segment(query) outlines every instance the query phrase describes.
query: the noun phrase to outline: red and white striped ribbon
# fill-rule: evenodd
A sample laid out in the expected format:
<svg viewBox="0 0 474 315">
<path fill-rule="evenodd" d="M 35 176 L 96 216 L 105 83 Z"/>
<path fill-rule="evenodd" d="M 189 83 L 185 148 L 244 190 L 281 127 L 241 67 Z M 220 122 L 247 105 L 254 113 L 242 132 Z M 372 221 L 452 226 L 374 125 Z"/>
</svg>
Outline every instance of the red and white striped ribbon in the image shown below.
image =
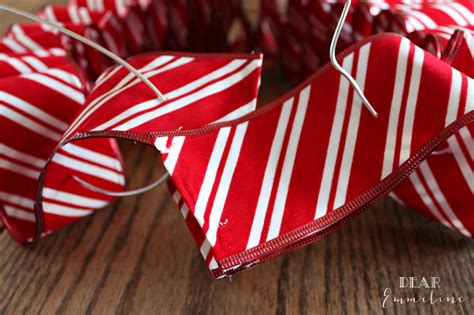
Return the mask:
<svg viewBox="0 0 474 315">
<path fill-rule="evenodd" d="M 214 275 L 220 276 L 277 255 L 299 245 L 305 239 L 325 232 L 393 189 L 389 184 L 406 178 L 413 169 L 405 170 L 411 164 L 420 163 L 428 154 L 423 147 L 436 139 L 451 124 L 450 136 L 456 131 L 452 124 L 464 126 L 473 120 L 473 105 L 474 81 L 401 37 L 385 36 L 371 40 L 352 49 L 343 59 L 344 68 L 353 75 L 379 113 L 377 120 L 362 109 L 361 100 L 356 97 L 346 81 L 334 70 L 326 67 L 324 71 L 301 85 L 281 100 L 255 112 L 245 118 L 204 130 L 173 132 L 167 136 L 158 134 L 154 144 L 163 155 L 163 160 L 178 190 L 172 190 L 200 248 Z M 467 200 L 473 196 L 464 190 L 456 192 L 457 201 L 465 206 L 453 209 L 467 231 L 460 231 L 469 236 L 474 230 Z M 460 143 L 465 127 L 457 134 L 449 138 L 448 143 Z M 445 168 L 433 162 L 432 169 L 446 173 Z M 417 172 L 423 171 L 429 162 L 424 161 Z M 473 164 L 470 159 L 471 176 Z"/>
<path fill-rule="evenodd" d="M 328 65 L 282 98 L 255 111 L 263 57 L 258 54 L 235 54 L 151 53 L 130 59 L 130 63 L 164 93 L 166 101 L 160 102 L 145 84 L 121 67 L 109 67 L 113 63 L 93 49 L 40 24 L 14 24 L 0 41 L 0 216 L 14 238 L 25 244 L 89 215 L 115 199 L 89 190 L 74 180 L 74 175 L 105 190 L 122 192 L 126 183 L 122 162 L 114 136 L 156 146 L 171 177 L 168 187 L 213 275 L 218 277 L 236 272 L 317 239 L 346 222 L 389 193 L 394 199 L 469 237 L 474 233 L 473 196 L 474 143 L 473 138 L 474 63 L 473 16 L 467 1 L 456 2 L 423 1 L 417 4 L 394 1 L 355 2 L 337 48 L 342 49 L 360 41 L 338 57 L 345 70 L 352 74 L 380 116 L 376 119 L 363 109 L 362 102 L 338 72 Z M 241 50 L 251 47 L 251 28 L 238 2 L 195 0 L 74 0 L 67 6 L 45 6 L 40 15 L 92 40 L 125 58 L 150 49 Z M 262 0 L 257 43 L 275 65 L 279 58 L 289 79 L 296 81 L 318 69 L 327 59 L 330 41 L 342 5 L 308 1 L 290 1 L 286 13 L 272 1 Z M 380 30 L 402 33 L 412 40 L 390 34 L 358 40 Z M 213 44 L 208 41 L 211 33 L 218 37 Z M 88 86 L 98 77 L 90 93 Z"/>
</svg>

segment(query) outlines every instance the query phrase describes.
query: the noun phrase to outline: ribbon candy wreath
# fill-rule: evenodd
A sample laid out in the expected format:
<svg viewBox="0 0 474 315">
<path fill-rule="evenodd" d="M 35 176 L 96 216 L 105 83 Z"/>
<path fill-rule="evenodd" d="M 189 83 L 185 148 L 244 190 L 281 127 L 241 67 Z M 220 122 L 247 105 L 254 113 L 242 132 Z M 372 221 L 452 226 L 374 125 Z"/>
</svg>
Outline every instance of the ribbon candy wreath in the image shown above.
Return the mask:
<svg viewBox="0 0 474 315">
<path fill-rule="evenodd" d="M 102 53 L 44 23 L 14 24 L 0 42 L 0 215 L 7 230 L 21 243 L 31 243 L 102 208 L 125 191 L 124 166 L 115 138 L 127 139 L 153 146 L 159 151 L 170 178 L 168 186 L 213 276 L 226 276 L 323 237 L 387 195 L 470 238 L 474 232 L 473 198 L 474 130 L 474 51 L 472 2 L 429 1 L 413 4 L 385 1 L 358 2 L 345 8 L 341 19 L 341 4 L 318 1 L 291 1 L 283 14 L 275 1 L 261 0 L 259 21 L 253 26 L 239 1 L 199 0 L 128 0 L 74 0 L 69 5 L 47 6 L 37 15 L 100 45 L 119 58 L 131 57 L 126 64 L 117 67 Z M 280 64 L 288 79 L 296 82 L 311 75 L 286 95 L 256 110 L 262 66 L 267 68 Z M 262 54 L 161 53 L 157 50 L 245 52 L 258 47 Z M 331 37 L 336 31 L 341 51 L 328 65 Z M 353 88 L 342 71 L 357 81 Z M 372 105 L 377 118 L 363 108 Z M 138 69 L 139 79 L 129 69 Z M 366 99 L 359 98 L 357 87 Z"/>
</svg>

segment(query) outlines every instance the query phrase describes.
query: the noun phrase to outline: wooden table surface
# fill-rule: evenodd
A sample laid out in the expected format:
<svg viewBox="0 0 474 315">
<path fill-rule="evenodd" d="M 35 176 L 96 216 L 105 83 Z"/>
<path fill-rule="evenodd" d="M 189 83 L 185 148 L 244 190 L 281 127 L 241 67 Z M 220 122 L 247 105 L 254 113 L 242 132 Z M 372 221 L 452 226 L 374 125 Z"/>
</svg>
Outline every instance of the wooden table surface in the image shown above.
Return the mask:
<svg viewBox="0 0 474 315">
<path fill-rule="evenodd" d="M 4 232 L 0 235 L 0 314 L 109 314 L 113 313 L 168 314 L 402 314 L 408 313 L 459 314 L 473 313 L 474 248 L 473 242 L 387 199 L 374 207 L 349 224 L 320 241 L 234 276 L 231 280 L 212 280 L 176 206 L 165 188 L 161 187 L 143 195 L 122 199 L 92 216 L 43 240 L 39 245 L 31 249 L 21 247 Z M 438 304 L 411 304 L 382 308 L 383 291 L 389 287 L 396 296 L 415 297 L 429 296 L 429 289 L 399 289 L 399 276 L 441 277 L 441 289 L 435 290 L 435 295 L 469 297 L 466 302 L 454 305 Z M 131 187 L 140 187 L 163 173 L 158 154 L 153 149 L 128 143 L 122 143 Z M 265 78 L 264 83 L 263 102 L 275 97 L 288 87 L 276 79 Z M 65 1 L 0 0 L 1 2 L 34 12 L 44 4 Z M 22 20 L 0 12 L 1 32 L 12 22 Z"/>
</svg>

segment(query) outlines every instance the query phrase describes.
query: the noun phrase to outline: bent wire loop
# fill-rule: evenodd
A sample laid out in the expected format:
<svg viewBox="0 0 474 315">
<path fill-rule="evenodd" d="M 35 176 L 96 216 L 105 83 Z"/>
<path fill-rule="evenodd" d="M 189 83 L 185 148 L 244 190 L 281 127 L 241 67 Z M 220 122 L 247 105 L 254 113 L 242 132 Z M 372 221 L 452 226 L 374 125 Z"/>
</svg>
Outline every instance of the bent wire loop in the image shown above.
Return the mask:
<svg viewBox="0 0 474 315">
<path fill-rule="evenodd" d="M 364 105 L 371 112 L 372 116 L 377 117 L 378 115 L 376 111 L 367 99 L 356 80 L 342 67 L 338 64 L 336 57 L 336 52 L 337 42 L 339 38 L 342 29 L 351 5 L 351 0 L 347 0 L 344 6 L 333 36 L 331 41 L 330 48 L 330 59 L 331 63 L 337 71 L 341 73 L 350 83 L 356 92 L 362 100 Z"/>
</svg>

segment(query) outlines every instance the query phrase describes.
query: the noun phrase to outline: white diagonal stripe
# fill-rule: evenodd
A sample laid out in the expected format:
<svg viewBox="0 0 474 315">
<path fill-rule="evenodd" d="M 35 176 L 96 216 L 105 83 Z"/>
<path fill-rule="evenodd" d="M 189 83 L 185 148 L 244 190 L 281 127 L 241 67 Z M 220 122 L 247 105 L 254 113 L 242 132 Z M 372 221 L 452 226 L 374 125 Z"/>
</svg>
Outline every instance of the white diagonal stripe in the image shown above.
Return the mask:
<svg viewBox="0 0 474 315">
<path fill-rule="evenodd" d="M 6 37 L 2 39 L 1 42 L 2 43 L 15 53 L 26 53 L 27 51 L 27 50 L 13 39 L 13 38 L 10 37 Z"/>
<path fill-rule="evenodd" d="M 470 10 L 463 5 L 454 1 L 449 3 L 450 6 L 458 11 L 465 19 L 467 21 L 472 25 L 474 20 L 474 15 L 472 11 L 472 6 Z"/>
<path fill-rule="evenodd" d="M 105 0 L 91 0 L 95 2 L 95 7 L 98 12 L 102 12 L 105 11 L 105 6 L 103 1 Z"/>
<path fill-rule="evenodd" d="M 31 56 L 24 56 L 26 57 L 21 58 L 36 70 L 34 71 L 42 72 L 48 69 L 48 68 L 42 61 L 35 57 Z"/>
<path fill-rule="evenodd" d="M 138 70 L 146 77 L 149 78 L 154 75 L 165 72 L 178 66 L 185 64 L 188 59 L 179 58 L 174 60 L 175 56 L 161 56 L 154 59 L 150 62 Z M 101 95 L 96 98 L 95 102 L 100 102 L 103 98 L 115 93 L 118 91 L 122 91 L 129 87 L 142 81 L 136 80 L 136 76 L 131 73 L 127 73 L 112 89 Z M 101 81 L 100 84 L 95 86 L 94 89 L 95 90 L 102 84 L 108 81 L 116 71 L 124 68 L 119 66 L 112 71 L 112 75 L 108 76 Z M 93 106 L 94 102 L 88 105 Z"/>
<path fill-rule="evenodd" d="M 43 210 L 45 213 L 63 216 L 68 217 L 81 217 L 89 215 L 93 213 L 93 211 L 87 209 L 83 209 L 66 206 L 52 203 L 44 202 L 43 203 Z"/>
<path fill-rule="evenodd" d="M 86 197 L 75 194 L 68 192 L 61 191 L 54 189 L 45 187 L 42 192 L 43 199 L 44 198 L 57 201 L 86 208 L 100 208 L 105 206 L 109 203 L 107 201 L 94 198 Z"/>
<path fill-rule="evenodd" d="M 244 79 L 260 66 L 260 60 L 255 60 L 240 71 L 220 81 L 207 86 L 204 88 L 181 98 L 176 101 L 168 103 L 156 109 L 136 117 L 123 124 L 113 128 L 113 130 L 121 130 L 123 131 L 135 128 L 149 121 L 170 113 L 171 112 L 181 109 L 202 99 L 216 94 L 228 89 Z"/>
<path fill-rule="evenodd" d="M 72 155 L 76 156 L 94 163 L 96 163 L 118 171 L 122 171 L 122 166 L 119 160 L 115 158 L 106 155 L 86 148 L 70 143 L 61 148 L 61 150 L 67 152 Z"/>
<path fill-rule="evenodd" d="M 224 66 L 198 79 L 175 90 L 166 94 L 168 99 L 173 99 L 184 95 L 203 86 L 208 83 L 214 80 L 221 78 L 226 75 L 236 70 L 243 65 L 247 61 L 244 59 L 236 59 L 238 60 L 233 60 Z"/>
<path fill-rule="evenodd" d="M 143 35 L 139 32 L 142 30 L 141 23 L 134 12 L 133 11 L 128 13 L 126 21 L 127 28 L 129 29 L 134 41 L 136 44 L 140 44 L 142 41 Z"/>
<path fill-rule="evenodd" d="M 39 176 L 41 172 L 36 169 L 32 169 L 18 164 L 9 160 L 4 159 L 0 157 L 0 169 L 5 169 L 5 170 L 13 172 L 36 180 Z"/>
<path fill-rule="evenodd" d="M 88 9 L 92 12 L 96 12 L 98 10 L 96 6 L 96 0 L 86 0 L 86 5 Z"/>
<path fill-rule="evenodd" d="M 456 10 L 452 7 L 446 4 L 442 4 L 444 5 L 437 5 L 433 6 L 435 7 L 446 14 L 452 19 L 456 22 L 454 23 L 460 26 L 467 26 L 468 24 L 467 22 L 461 14 Z"/>
<path fill-rule="evenodd" d="M 180 202 L 182 198 L 181 192 L 180 194 L 179 190 L 176 190 L 173 194 L 172 196 L 176 204 L 179 205 Z"/>
<path fill-rule="evenodd" d="M 177 162 L 182 148 L 185 140 L 185 136 L 181 136 L 177 137 L 173 137 L 172 142 L 172 148 L 169 153 L 164 163 L 165 166 L 169 174 L 172 175 L 174 171 Z"/>
<path fill-rule="evenodd" d="M 69 5 L 68 8 L 68 13 L 71 20 L 74 25 L 78 25 L 82 23 L 81 22 L 80 18 L 78 14 L 78 7 L 73 5 Z"/>
<path fill-rule="evenodd" d="M 116 43 L 114 38 L 110 33 L 110 32 L 104 30 L 102 33 L 102 36 L 105 42 L 105 45 L 109 50 L 118 55 L 121 55 L 121 52 L 119 48 L 118 49 L 118 44 Z"/>
<path fill-rule="evenodd" d="M 399 165 L 403 163 L 410 157 L 411 151 L 411 145 L 413 128 L 417 102 L 422 71 L 424 59 L 424 51 L 416 46 L 415 48 L 412 69 L 407 102 L 404 118 L 400 152 Z"/>
<path fill-rule="evenodd" d="M 2 143 L 0 143 L 0 154 L 2 154 L 12 159 L 14 159 L 31 165 L 36 167 L 40 169 L 42 169 L 46 162 L 46 161 L 35 156 L 21 152 Z"/>
<path fill-rule="evenodd" d="M 82 22 L 82 24 L 87 25 L 88 25 L 92 24 L 92 20 L 90 14 L 89 16 L 89 11 L 86 9 L 88 8 L 80 7 L 78 11 L 79 17 L 81 18 Z"/>
<path fill-rule="evenodd" d="M 24 33 L 24 32 L 18 24 L 16 24 L 11 27 L 12 32 L 15 36 L 18 41 L 19 42 L 29 49 L 33 51 L 38 50 L 44 50 L 44 48 L 37 43 Z"/>
<path fill-rule="evenodd" d="M 409 13 L 410 14 L 415 17 L 421 22 L 424 24 L 425 28 L 432 29 L 436 28 L 437 26 L 437 25 L 429 16 L 424 13 L 420 11 L 414 10 L 410 10 Z"/>
<path fill-rule="evenodd" d="M 472 193 L 474 193 L 474 173 L 472 168 L 470 164 L 465 156 L 455 135 L 453 135 L 447 141 L 450 147 L 455 159 L 464 178 L 466 182 Z"/>
<path fill-rule="evenodd" d="M 408 56 L 410 49 L 410 43 L 408 39 L 402 39 L 400 43 L 398 58 L 397 62 L 395 82 L 391 106 L 390 108 L 389 121 L 385 146 L 383 164 L 381 178 L 384 178 L 392 172 L 394 164 L 395 151 L 397 140 L 397 133 L 399 120 L 404 87 L 406 76 Z"/>
<path fill-rule="evenodd" d="M 58 164 L 71 169 L 112 182 L 121 185 L 125 184 L 124 177 L 120 174 L 116 172 L 85 162 L 74 159 L 59 153 L 56 153 L 52 160 Z"/>
<path fill-rule="evenodd" d="M 141 80 L 136 80 L 121 88 L 117 89 L 120 84 L 116 85 L 113 89 L 101 96 L 96 98 L 94 101 L 87 105 L 87 108 L 81 112 L 81 113 L 70 126 L 66 132 L 64 136 L 66 138 L 86 119 L 93 113 L 106 103 L 116 96 L 130 88 L 135 85 L 141 82 Z M 145 74 L 143 75 L 149 79 L 152 76 L 168 71 L 186 64 L 192 61 L 192 58 L 180 58 L 175 61 L 167 65 Z M 169 57 L 168 55 L 163 57 Z"/>
<path fill-rule="evenodd" d="M 196 202 L 194 212 L 196 219 L 201 226 L 205 225 L 204 224 L 204 215 L 207 208 L 208 203 L 210 195 L 216 179 L 217 171 L 221 161 L 222 157 L 229 135 L 230 131 L 230 127 L 226 127 L 219 130 L 215 144 L 211 155 L 208 164 L 206 171 Z"/>
<path fill-rule="evenodd" d="M 210 266 L 208 266 L 211 271 L 218 268 L 219 266 L 215 258 L 216 257 L 213 257 L 210 262 L 209 265 Z"/>
<path fill-rule="evenodd" d="M 3 61 L 7 63 L 13 68 L 21 74 L 25 73 L 29 73 L 32 72 L 32 69 L 25 64 L 24 62 L 17 58 L 10 57 L 4 56 L 0 56 L 0 61 Z"/>
<path fill-rule="evenodd" d="M 201 87 L 212 81 L 224 76 L 234 71 L 243 64 L 246 60 L 235 60 L 217 70 L 183 86 L 166 94 L 165 97 L 169 100 L 173 100 Z M 128 118 L 136 114 L 153 108 L 160 104 L 159 100 L 154 99 L 154 100 L 147 101 L 136 105 L 129 108 L 113 118 L 97 127 L 93 130 L 104 130 L 118 123 L 122 122 Z"/>
<path fill-rule="evenodd" d="M 239 107 L 233 111 L 217 120 L 209 124 L 215 123 L 229 121 L 237 119 L 242 117 L 255 110 L 257 101 L 256 98 L 245 105 Z"/>
<path fill-rule="evenodd" d="M 393 199 L 398 203 L 404 206 L 406 206 L 405 202 L 398 197 L 392 190 L 389 194 L 389 196 Z"/>
<path fill-rule="evenodd" d="M 62 131 L 66 130 L 67 126 L 67 123 L 55 117 L 35 106 L 9 93 L 2 91 L 0 94 L 0 101 L 3 101 L 20 110 L 33 116 L 44 123 L 57 128 Z"/>
<path fill-rule="evenodd" d="M 10 217 L 18 219 L 29 222 L 36 222 L 35 214 L 13 206 L 8 205 L 4 205 L 4 209 L 6 214 Z"/>
<path fill-rule="evenodd" d="M 103 72 L 98 78 L 95 83 L 94 86 L 93 90 L 97 90 L 100 86 L 106 82 L 112 77 L 120 70 L 124 68 L 123 66 L 119 65 L 117 65 L 112 69 L 108 71 Z M 143 70 L 139 70 L 140 72 Z"/>
<path fill-rule="evenodd" d="M 352 101 L 348 128 L 346 134 L 346 138 L 341 165 L 338 179 L 333 209 L 336 209 L 343 205 L 346 201 L 347 194 L 354 155 L 358 133 L 361 116 L 362 107 L 363 105 L 361 99 L 354 92 Z M 366 76 L 371 45 L 369 44 L 361 48 L 358 61 L 356 79 L 361 89 L 363 90 L 365 86 Z"/>
<path fill-rule="evenodd" d="M 474 110 L 474 79 L 469 78 L 471 77 L 466 77 L 467 81 L 467 97 L 466 101 L 465 114 L 469 112 Z M 472 42 L 474 45 L 474 36 Z"/>
<path fill-rule="evenodd" d="M 34 209 L 34 200 L 15 194 L 9 193 L 4 191 L 0 191 L 0 196 L 2 200 L 11 204 L 32 210 Z"/>
<path fill-rule="evenodd" d="M 474 138 L 467 127 L 462 127 L 464 128 L 460 129 L 459 133 L 468 151 L 471 160 L 474 160 Z"/>
<path fill-rule="evenodd" d="M 84 88 L 79 78 L 75 74 L 59 69 L 54 68 L 50 68 L 45 71 L 44 74 L 47 74 L 56 78 L 79 89 L 80 89 Z"/>
<path fill-rule="evenodd" d="M 407 21 L 409 22 L 407 25 L 407 29 L 409 33 L 410 33 L 417 30 L 422 30 L 426 28 L 424 24 L 419 21 L 418 19 L 413 16 L 407 16 Z M 411 26 L 411 28 L 408 28 L 408 26 Z"/>
<path fill-rule="evenodd" d="M 420 170 L 422 174 L 425 179 L 427 184 L 431 191 L 441 208 L 454 226 L 463 234 L 469 237 L 471 237 L 470 233 L 464 226 L 460 220 L 459 220 L 449 204 L 439 186 L 429 165 L 428 161 L 424 161 L 420 166 Z M 474 180 L 473 176 L 470 180 Z"/>
<path fill-rule="evenodd" d="M 183 203 L 181 207 L 180 211 L 184 219 L 186 219 L 188 214 L 189 214 L 189 208 L 186 203 Z"/>
<path fill-rule="evenodd" d="M 239 158 L 242 145 L 248 125 L 248 121 L 237 126 L 231 145 L 228 156 L 226 160 L 219 184 L 210 214 L 209 221 L 209 228 L 206 234 L 206 236 L 211 245 L 214 246 L 216 242 L 217 232 L 229 190 L 237 163 Z"/>
<path fill-rule="evenodd" d="M 13 110 L 8 107 L 1 105 L 0 116 L 6 117 L 8 119 L 22 126 L 43 136 L 53 140 L 57 142 L 61 139 L 61 134 L 43 126 L 30 119 L 24 115 Z"/>
<path fill-rule="evenodd" d="M 334 117 L 331 129 L 328 148 L 326 155 L 322 178 L 315 211 L 315 220 L 326 214 L 328 206 L 330 193 L 332 186 L 337 157 L 339 150 L 340 143 L 344 119 L 346 111 L 348 99 L 349 82 L 341 75 L 340 77 L 338 94 Z M 343 68 L 347 71 L 351 72 L 354 54 L 350 54 L 343 60 Z"/>
<path fill-rule="evenodd" d="M 462 76 L 460 72 L 454 69 L 452 69 L 451 87 L 449 96 L 447 112 L 446 116 L 445 125 L 446 126 L 450 124 L 457 119 L 459 110 L 461 93 L 462 85 Z"/>
<path fill-rule="evenodd" d="M 47 20 L 54 22 L 58 22 L 57 18 L 56 17 L 54 12 L 53 7 L 52 5 L 48 5 L 44 10 L 44 15 Z"/>
<path fill-rule="evenodd" d="M 409 177 L 410 180 L 415 190 L 422 201 L 425 205 L 430 211 L 437 220 L 447 227 L 452 228 L 452 226 L 447 222 L 439 211 L 429 194 L 426 190 L 419 177 L 417 171 L 414 171 Z"/>
<path fill-rule="evenodd" d="M 125 0 L 115 0 L 115 4 L 117 11 L 118 15 L 122 17 L 123 16 L 127 13 L 127 9 L 125 4 L 124 1 Z"/>
<path fill-rule="evenodd" d="M 460 72 L 452 68 L 452 75 L 451 88 L 449 97 L 448 106 L 445 124 L 446 126 L 453 122 L 459 115 L 460 101 L 461 97 L 462 81 L 462 76 Z M 472 193 L 474 193 L 474 176 L 473 171 L 469 163 L 462 150 L 458 141 L 454 135 L 450 137 L 447 141 L 453 153 L 454 157 L 465 180 Z M 470 93 L 470 85 L 468 79 L 468 97 Z M 467 102 L 471 102 L 473 101 L 468 99 Z M 467 103 L 465 107 L 469 106 Z M 466 107 L 466 111 L 468 110 Z"/>
<path fill-rule="evenodd" d="M 65 84 L 64 84 L 57 80 L 42 74 L 36 73 L 29 74 L 23 75 L 23 78 L 36 82 L 50 89 L 55 91 L 60 94 L 61 94 L 79 104 L 83 104 L 85 100 L 84 93 L 77 90 Z"/>
<path fill-rule="evenodd" d="M 267 241 L 277 237 L 279 234 L 284 212 L 289 188 L 292 176 L 296 156 L 299 144 L 301 134 L 306 115 L 311 89 L 311 85 L 310 85 L 301 91 L 297 108 L 291 131 L 287 149 L 284 160 L 282 171 L 278 185 L 274 207 L 272 213 L 269 229 L 267 236 Z"/>
<path fill-rule="evenodd" d="M 211 245 L 208 241 L 209 240 L 205 239 L 204 240 L 200 248 L 200 251 L 204 259 L 205 261 L 209 253 L 212 246 Z"/>
<path fill-rule="evenodd" d="M 248 241 L 246 248 L 248 249 L 256 246 L 259 244 L 264 223 L 272 190 L 277 167 L 279 161 L 284 140 L 290 116 L 293 106 L 294 99 L 292 98 L 284 103 L 282 107 L 269 155 L 265 170 L 263 179 L 260 190 L 256 208 L 252 225 Z"/>
</svg>

